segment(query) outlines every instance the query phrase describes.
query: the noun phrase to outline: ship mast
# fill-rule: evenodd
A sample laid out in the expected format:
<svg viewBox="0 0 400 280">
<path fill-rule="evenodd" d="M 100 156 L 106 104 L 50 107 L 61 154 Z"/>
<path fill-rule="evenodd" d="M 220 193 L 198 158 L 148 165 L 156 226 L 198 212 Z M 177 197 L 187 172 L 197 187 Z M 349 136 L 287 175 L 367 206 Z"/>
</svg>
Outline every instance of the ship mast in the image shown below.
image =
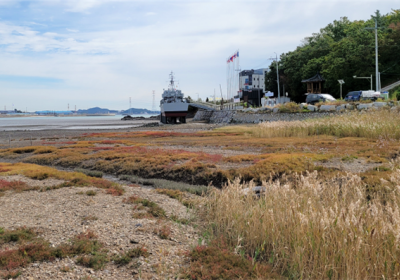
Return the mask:
<svg viewBox="0 0 400 280">
<path fill-rule="evenodd" d="M 177 95 L 176 97 L 177 93 L 177 92 L 174 85 L 174 78 L 172 70 L 170 76 L 171 78 L 170 83 L 170 87 L 174 94 L 174 97 L 176 101 Z"/>
<path fill-rule="evenodd" d="M 170 78 L 171 76 L 170 85 L 171 89 L 175 90 L 174 89 L 174 82 L 173 77 L 173 73 L 171 70 Z"/>
</svg>

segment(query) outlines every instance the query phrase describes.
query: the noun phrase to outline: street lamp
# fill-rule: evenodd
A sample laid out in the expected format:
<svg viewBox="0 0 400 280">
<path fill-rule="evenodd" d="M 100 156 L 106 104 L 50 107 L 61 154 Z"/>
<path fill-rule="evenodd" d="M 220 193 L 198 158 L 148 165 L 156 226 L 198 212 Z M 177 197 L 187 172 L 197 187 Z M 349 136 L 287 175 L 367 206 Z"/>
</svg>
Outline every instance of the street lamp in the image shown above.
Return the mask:
<svg viewBox="0 0 400 280">
<path fill-rule="evenodd" d="M 372 86 L 373 80 L 372 79 L 372 75 L 371 73 L 371 77 L 358 77 L 355 75 L 354 74 L 353 78 L 358 79 L 370 79 L 371 85 L 371 90 L 373 90 L 373 84 Z M 378 89 L 377 90 L 378 92 Z"/>
<path fill-rule="evenodd" d="M 274 52 L 276 54 L 276 58 L 270 58 L 270 60 L 274 60 L 276 61 L 277 73 L 277 77 L 278 93 L 278 101 L 280 104 L 280 92 L 279 77 L 278 62 L 277 54 L 278 53 Z"/>
</svg>

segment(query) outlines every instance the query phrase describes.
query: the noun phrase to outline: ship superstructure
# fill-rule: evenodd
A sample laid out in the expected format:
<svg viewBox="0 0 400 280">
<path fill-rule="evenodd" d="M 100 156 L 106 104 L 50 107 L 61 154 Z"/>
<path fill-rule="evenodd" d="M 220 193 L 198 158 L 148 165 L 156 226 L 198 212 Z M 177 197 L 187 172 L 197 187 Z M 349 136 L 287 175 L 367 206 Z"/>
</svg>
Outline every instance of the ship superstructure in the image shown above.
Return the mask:
<svg viewBox="0 0 400 280">
<path fill-rule="evenodd" d="M 186 118 L 188 111 L 189 103 L 187 99 L 185 98 L 183 93 L 175 87 L 174 77 L 171 71 L 170 78 L 170 83 L 168 89 L 163 91 L 162 98 L 160 102 L 161 122 L 166 124 L 169 123 L 174 124 L 178 122 L 182 123 L 186 123 Z"/>
</svg>

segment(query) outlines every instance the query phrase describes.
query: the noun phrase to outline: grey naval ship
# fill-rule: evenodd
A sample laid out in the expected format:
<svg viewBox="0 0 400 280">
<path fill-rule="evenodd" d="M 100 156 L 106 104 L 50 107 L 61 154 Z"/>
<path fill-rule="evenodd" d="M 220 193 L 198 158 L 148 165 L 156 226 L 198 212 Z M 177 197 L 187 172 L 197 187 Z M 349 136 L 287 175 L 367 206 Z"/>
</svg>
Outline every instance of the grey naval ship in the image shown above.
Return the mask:
<svg viewBox="0 0 400 280">
<path fill-rule="evenodd" d="M 170 83 L 168 89 L 163 91 L 162 98 L 160 102 L 161 122 L 165 124 L 169 123 L 170 124 L 175 124 L 178 122 L 182 123 L 186 123 L 186 117 L 188 113 L 189 102 L 185 97 L 184 99 L 184 94 L 179 90 L 175 88 L 174 81 L 173 73 L 171 71 L 170 78 Z"/>
</svg>

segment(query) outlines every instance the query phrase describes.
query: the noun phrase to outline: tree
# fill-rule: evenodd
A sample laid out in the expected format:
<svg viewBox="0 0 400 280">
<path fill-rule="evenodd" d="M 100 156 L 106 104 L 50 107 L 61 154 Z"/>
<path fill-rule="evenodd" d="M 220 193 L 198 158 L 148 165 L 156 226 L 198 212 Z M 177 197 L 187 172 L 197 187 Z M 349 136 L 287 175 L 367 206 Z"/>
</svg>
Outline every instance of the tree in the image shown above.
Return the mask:
<svg viewBox="0 0 400 280">
<path fill-rule="evenodd" d="M 209 102 L 208 96 L 206 99 L 206 102 Z"/>
<path fill-rule="evenodd" d="M 346 82 L 343 86 L 343 91 L 370 89 L 370 82 L 365 79 L 354 79 L 353 75 L 368 77 L 375 72 L 375 40 L 374 31 L 366 30 L 366 27 L 375 27 L 375 18 L 378 23 L 379 65 L 382 86 L 400 78 L 400 39 L 400 10 L 393 10 L 390 14 L 382 15 L 378 10 L 368 21 L 350 21 L 346 16 L 334 21 L 310 36 L 303 39 L 298 47 L 294 50 L 280 55 L 279 64 L 279 77 L 281 89 L 285 88 L 292 100 L 299 102 L 305 101 L 306 85 L 300 81 L 309 78 L 320 72 L 326 81 L 324 86 L 327 92 L 338 98 L 340 89 L 337 79 L 342 79 Z M 266 74 L 265 81 L 266 89 L 272 91 L 277 96 L 276 62 L 274 60 L 269 67 L 270 71 Z"/>
</svg>

